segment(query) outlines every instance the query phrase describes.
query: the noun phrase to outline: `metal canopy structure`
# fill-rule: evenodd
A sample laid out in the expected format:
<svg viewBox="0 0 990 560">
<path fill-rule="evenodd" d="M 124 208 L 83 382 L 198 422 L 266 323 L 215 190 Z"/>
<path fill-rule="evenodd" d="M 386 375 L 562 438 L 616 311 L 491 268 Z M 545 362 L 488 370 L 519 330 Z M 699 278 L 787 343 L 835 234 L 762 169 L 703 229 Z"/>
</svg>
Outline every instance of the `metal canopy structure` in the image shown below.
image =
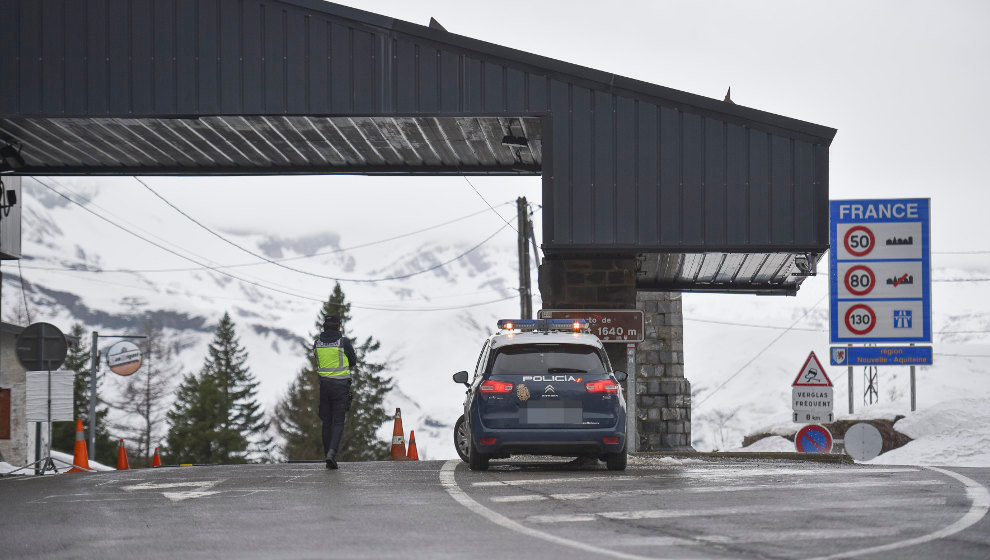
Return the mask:
<svg viewBox="0 0 990 560">
<path fill-rule="evenodd" d="M 630 79 L 453 34 L 438 25 L 422 26 L 318 0 L 88 0 L 11 0 L 0 4 L 0 129 L 0 143 L 20 148 L 24 166 L 6 170 L 19 174 L 194 175 L 269 174 L 540 174 L 543 181 L 543 249 L 551 259 L 595 255 L 636 255 L 640 289 L 794 293 L 803 278 L 828 248 L 828 151 L 834 129 Z"/>
</svg>

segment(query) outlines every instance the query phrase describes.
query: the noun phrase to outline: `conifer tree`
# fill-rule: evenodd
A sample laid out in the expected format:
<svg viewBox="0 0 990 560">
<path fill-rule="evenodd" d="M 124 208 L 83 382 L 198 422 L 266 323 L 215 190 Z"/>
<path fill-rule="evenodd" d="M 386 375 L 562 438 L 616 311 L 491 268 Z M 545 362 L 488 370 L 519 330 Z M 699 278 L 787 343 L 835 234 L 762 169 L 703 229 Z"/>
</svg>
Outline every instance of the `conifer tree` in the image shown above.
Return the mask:
<svg viewBox="0 0 990 560">
<path fill-rule="evenodd" d="M 168 456 L 183 462 L 242 463 L 252 460 L 265 460 L 270 456 L 271 438 L 268 434 L 269 424 L 257 399 L 258 384 L 246 364 L 248 356 L 246 350 L 240 345 L 229 313 L 225 313 L 217 328 L 202 369 L 198 375 L 187 376 L 179 390 L 172 410 L 168 415 L 170 429 L 167 439 Z"/>
<path fill-rule="evenodd" d="M 360 343 L 346 327 L 351 318 L 350 309 L 340 285 L 336 284 L 332 293 L 318 314 L 314 333 L 300 350 L 307 358 L 307 365 L 300 370 L 285 396 L 279 401 L 274 414 L 275 428 L 285 441 L 282 451 L 287 458 L 292 460 L 323 459 L 323 452 L 319 411 L 319 386 L 318 365 L 311 345 L 322 330 L 323 322 L 328 315 L 339 315 L 342 333 L 351 339 L 359 364 L 352 368 L 352 391 L 354 400 L 345 420 L 345 428 L 337 456 L 339 461 L 360 461 L 384 459 L 389 453 L 389 444 L 378 439 L 377 430 L 389 417 L 383 406 L 384 397 L 392 388 L 391 378 L 380 375 L 386 368 L 385 364 L 374 362 L 373 354 L 380 349 L 380 343 L 370 336 Z"/>
<path fill-rule="evenodd" d="M 77 323 L 70 328 L 69 337 L 74 339 L 68 350 L 65 361 L 61 369 L 75 372 L 73 396 L 73 418 L 82 419 L 87 436 L 89 432 L 89 404 L 90 400 L 91 356 L 89 349 L 89 340 L 81 324 Z M 108 408 L 98 404 L 96 415 L 96 427 L 95 450 L 88 450 L 90 458 L 102 464 L 112 465 L 116 461 L 117 451 L 117 443 L 110 435 L 107 425 Z M 54 423 L 52 433 L 52 448 L 72 455 L 75 439 L 75 421 Z M 99 395 L 100 378 L 97 377 L 97 389 Z"/>
</svg>

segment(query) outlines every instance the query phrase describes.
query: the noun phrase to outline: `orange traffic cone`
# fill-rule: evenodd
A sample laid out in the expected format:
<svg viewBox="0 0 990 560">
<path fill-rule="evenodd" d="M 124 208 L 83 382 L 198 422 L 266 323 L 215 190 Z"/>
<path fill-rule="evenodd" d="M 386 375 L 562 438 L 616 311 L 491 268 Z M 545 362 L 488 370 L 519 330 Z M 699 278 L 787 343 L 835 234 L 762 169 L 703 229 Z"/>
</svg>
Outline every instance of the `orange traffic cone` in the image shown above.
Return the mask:
<svg viewBox="0 0 990 560">
<path fill-rule="evenodd" d="M 153 468 L 162 466 L 162 464 L 159 452 L 159 448 L 157 447 L 156 446 L 153 457 L 152 466 Z"/>
<path fill-rule="evenodd" d="M 117 470 L 129 470 L 129 464 L 126 453 L 126 449 L 124 445 L 124 440 L 120 439 L 118 451 Z"/>
<path fill-rule="evenodd" d="M 401 409 L 397 408 L 395 413 L 391 451 L 388 460 L 397 461 L 408 460 L 405 447 L 401 417 Z"/>
<path fill-rule="evenodd" d="M 84 436 L 82 420 L 77 418 L 76 427 L 76 431 L 74 447 L 74 467 L 66 472 L 86 472 L 90 470 L 88 457 L 88 453 Z"/>
<path fill-rule="evenodd" d="M 410 434 L 407 459 L 417 461 L 419 460 L 417 447 L 415 439 L 414 431 L 411 430 Z"/>
</svg>

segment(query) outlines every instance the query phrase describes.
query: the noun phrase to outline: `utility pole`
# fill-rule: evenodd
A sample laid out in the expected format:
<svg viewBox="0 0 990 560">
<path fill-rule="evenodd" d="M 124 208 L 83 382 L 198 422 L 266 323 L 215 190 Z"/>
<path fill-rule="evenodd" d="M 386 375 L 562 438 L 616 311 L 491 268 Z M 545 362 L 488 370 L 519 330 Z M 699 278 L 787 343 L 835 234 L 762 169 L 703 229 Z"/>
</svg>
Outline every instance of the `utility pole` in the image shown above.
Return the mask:
<svg viewBox="0 0 990 560">
<path fill-rule="evenodd" d="M 531 280 L 529 258 L 528 231 L 529 231 L 528 208 L 526 197 L 518 197 L 517 201 L 518 239 L 518 250 L 520 281 L 520 293 L 521 319 L 532 319 L 532 301 L 530 291 L 530 284 Z"/>
<path fill-rule="evenodd" d="M 92 332 L 91 357 L 91 373 L 89 401 L 89 445 L 88 450 L 95 457 L 96 414 L 97 398 L 97 376 L 99 363 L 98 342 L 99 335 L 97 331 Z"/>
</svg>

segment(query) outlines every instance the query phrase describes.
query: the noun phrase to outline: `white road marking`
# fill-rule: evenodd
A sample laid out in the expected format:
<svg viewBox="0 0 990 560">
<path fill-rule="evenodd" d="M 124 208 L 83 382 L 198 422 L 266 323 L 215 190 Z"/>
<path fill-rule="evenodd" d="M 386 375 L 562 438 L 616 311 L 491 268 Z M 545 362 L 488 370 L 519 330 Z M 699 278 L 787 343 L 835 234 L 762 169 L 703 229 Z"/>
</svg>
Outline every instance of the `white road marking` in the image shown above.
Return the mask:
<svg viewBox="0 0 990 560">
<path fill-rule="evenodd" d="M 784 512 L 817 511 L 824 509 L 841 509 L 850 507 L 850 501 L 843 500 L 835 502 L 816 502 L 798 506 L 766 505 L 744 506 L 688 510 L 682 509 L 663 509 L 603 512 L 572 515 L 537 515 L 526 517 L 527 521 L 537 523 L 564 523 L 594 521 L 601 518 L 619 520 L 665 519 L 686 517 L 765 514 Z M 910 506 L 942 505 L 946 503 L 946 498 L 893 498 L 882 500 L 870 500 L 869 508 L 884 508 Z"/>
<path fill-rule="evenodd" d="M 781 488 L 782 484 L 764 484 L 760 485 L 736 485 L 634 490 L 604 491 L 573 493 L 557 493 L 546 496 L 539 494 L 526 494 L 490 497 L 491 501 L 497 503 L 509 503 L 552 500 L 569 501 L 610 498 L 621 498 L 633 496 L 652 495 L 672 495 L 706 493 L 717 493 L 764 490 L 771 488 Z M 830 489 L 894 486 L 898 487 L 909 486 L 934 485 L 942 485 L 946 483 L 938 480 L 915 480 L 899 482 L 887 480 L 867 480 L 854 482 L 829 483 L 824 488 Z"/>
<path fill-rule="evenodd" d="M 183 492 L 163 492 L 162 495 L 173 502 L 177 502 L 192 498 L 199 498 L 214 495 L 221 493 L 220 491 L 187 491 Z"/>
<path fill-rule="evenodd" d="M 627 547 L 660 546 L 681 546 L 700 545 L 708 543 L 719 544 L 743 544 L 791 541 L 826 540 L 865 538 L 871 538 L 896 535 L 904 531 L 900 528 L 894 527 L 870 527 L 872 528 L 829 529 L 816 529 L 812 532 L 805 529 L 794 531 L 779 531 L 756 533 L 750 533 L 729 536 L 723 535 L 706 535 L 688 538 L 664 537 L 624 537 L 614 541 L 614 546 Z"/>
<path fill-rule="evenodd" d="M 554 535 L 525 526 L 482 505 L 469 496 L 457 485 L 454 474 L 456 466 L 462 462 L 458 460 L 450 460 L 445 462 L 440 472 L 440 481 L 443 487 L 454 500 L 473 512 L 502 527 L 522 534 L 578 550 L 628 560 L 647 560 L 647 557 L 622 552 L 603 548 Z"/>
<path fill-rule="evenodd" d="M 212 480 L 210 481 L 192 481 L 165 483 L 146 482 L 141 484 L 120 487 L 124 490 L 129 491 L 168 489 L 189 487 L 204 488 L 212 487 L 222 481 L 218 480 Z"/>
<path fill-rule="evenodd" d="M 953 478 L 962 483 L 971 502 L 970 508 L 964 516 L 951 525 L 923 536 L 878 546 L 866 548 L 820 557 L 812 560 L 833 560 L 837 559 L 862 556 L 917 545 L 951 536 L 966 529 L 982 520 L 990 509 L 990 493 L 987 488 L 973 480 L 955 472 L 935 467 L 923 467 Z"/>
<path fill-rule="evenodd" d="M 774 469 L 770 470 L 754 468 L 710 469 L 703 470 L 694 468 L 673 471 L 669 474 L 631 476 L 627 475 L 612 476 L 604 473 L 600 476 L 587 476 L 497 480 L 471 483 L 475 487 L 520 486 L 544 484 L 561 484 L 571 482 L 597 482 L 622 481 L 646 479 L 662 479 L 675 478 L 683 480 L 685 475 L 694 478 L 777 477 L 813 476 L 855 473 L 861 475 L 918 472 L 918 468 L 874 468 L 859 470 L 852 468 L 798 469 Z"/>
</svg>

